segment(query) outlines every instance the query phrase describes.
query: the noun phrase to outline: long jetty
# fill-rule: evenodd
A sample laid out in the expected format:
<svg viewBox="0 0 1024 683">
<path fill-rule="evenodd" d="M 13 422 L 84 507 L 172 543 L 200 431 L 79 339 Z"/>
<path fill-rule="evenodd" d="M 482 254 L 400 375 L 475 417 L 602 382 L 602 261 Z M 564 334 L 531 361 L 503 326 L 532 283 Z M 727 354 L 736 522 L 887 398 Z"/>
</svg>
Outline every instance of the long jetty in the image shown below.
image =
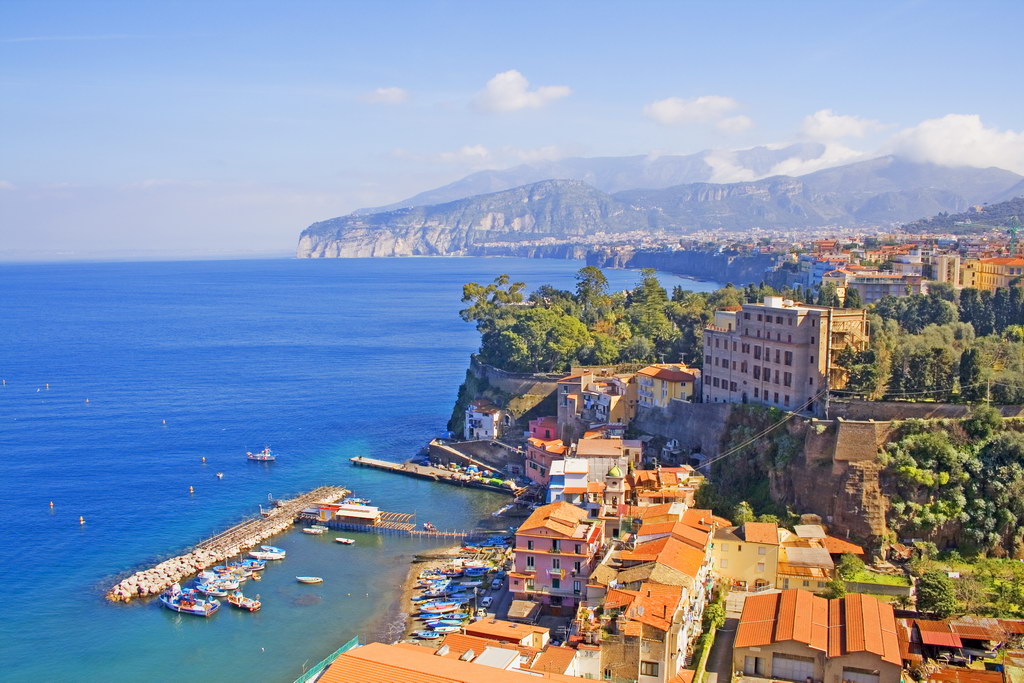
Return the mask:
<svg viewBox="0 0 1024 683">
<path fill-rule="evenodd" d="M 398 463 L 390 462 L 362 456 L 350 457 L 350 462 L 357 466 L 369 467 L 398 474 L 464 487 L 475 488 L 497 492 L 516 497 L 522 489 L 511 489 L 505 486 L 498 486 L 478 481 L 463 474 L 432 466 L 418 465 L 412 462 Z"/>
<path fill-rule="evenodd" d="M 149 569 L 137 572 L 112 587 L 106 594 L 107 599 L 116 602 L 126 602 L 136 598 L 159 594 L 176 582 L 211 566 L 216 565 L 253 547 L 270 537 L 286 530 L 294 523 L 304 509 L 322 503 L 333 503 L 346 497 L 350 492 L 342 487 L 324 486 L 289 500 L 279 502 L 277 506 L 267 511 L 260 517 L 247 520 L 201 542 L 188 553 L 164 561 Z"/>
</svg>

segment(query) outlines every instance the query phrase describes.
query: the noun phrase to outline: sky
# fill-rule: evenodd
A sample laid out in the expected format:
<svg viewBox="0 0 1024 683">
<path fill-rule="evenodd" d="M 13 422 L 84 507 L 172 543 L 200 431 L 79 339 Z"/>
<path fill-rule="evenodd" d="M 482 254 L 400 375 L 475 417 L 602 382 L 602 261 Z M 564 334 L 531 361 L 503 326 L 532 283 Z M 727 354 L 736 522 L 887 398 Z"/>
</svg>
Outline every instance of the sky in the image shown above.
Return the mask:
<svg viewBox="0 0 1024 683">
<path fill-rule="evenodd" d="M 706 149 L 719 150 L 715 181 L 751 180 L 747 170 L 730 165 L 728 150 L 806 140 L 826 143 L 822 159 L 781 164 L 775 171 L 793 174 L 888 153 L 949 165 L 998 166 L 1024 174 L 1024 57 L 1019 38 L 1024 6 L 1019 0 L 962 2 L 741 2 L 430 2 L 135 2 L 4 0 L 0 2 L 0 260 L 287 255 L 293 252 L 301 229 L 315 221 L 398 200 L 481 170 L 569 156 L 688 154 Z"/>
</svg>

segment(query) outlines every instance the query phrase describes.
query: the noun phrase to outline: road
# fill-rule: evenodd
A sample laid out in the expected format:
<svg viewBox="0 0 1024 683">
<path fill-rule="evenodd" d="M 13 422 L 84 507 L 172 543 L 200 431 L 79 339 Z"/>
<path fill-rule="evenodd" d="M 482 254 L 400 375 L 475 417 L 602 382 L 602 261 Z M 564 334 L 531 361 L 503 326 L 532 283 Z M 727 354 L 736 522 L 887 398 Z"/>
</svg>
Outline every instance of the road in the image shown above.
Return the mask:
<svg viewBox="0 0 1024 683">
<path fill-rule="evenodd" d="M 717 630 L 714 643 L 707 662 L 706 671 L 717 674 L 718 683 L 728 683 L 732 676 L 732 651 L 738 622 L 738 618 L 727 618 L 723 626 Z"/>
</svg>

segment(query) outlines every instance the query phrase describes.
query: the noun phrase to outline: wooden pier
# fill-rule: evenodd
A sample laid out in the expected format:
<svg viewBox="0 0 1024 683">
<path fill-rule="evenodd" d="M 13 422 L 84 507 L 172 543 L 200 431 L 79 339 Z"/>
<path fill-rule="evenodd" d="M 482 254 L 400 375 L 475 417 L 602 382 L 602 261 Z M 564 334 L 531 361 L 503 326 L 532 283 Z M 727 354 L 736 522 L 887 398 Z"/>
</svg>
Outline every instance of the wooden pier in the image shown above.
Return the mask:
<svg viewBox="0 0 1024 683">
<path fill-rule="evenodd" d="M 472 479 L 463 474 L 432 466 L 419 465 L 409 462 L 401 464 L 360 456 L 356 456 L 349 459 L 354 465 L 373 468 L 412 477 L 463 487 L 482 489 L 512 496 L 517 496 L 522 489 L 511 489 L 504 486 L 497 486 Z"/>
<path fill-rule="evenodd" d="M 137 572 L 111 588 L 106 597 L 113 601 L 128 601 L 134 598 L 159 594 L 171 585 L 208 567 L 220 564 L 232 557 L 237 556 L 276 534 L 288 530 L 305 509 L 322 503 L 333 503 L 346 497 L 350 492 L 342 487 L 324 486 L 286 501 L 282 501 L 261 516 L 244 521 L 199 543 L 189 553 L 163 561 L 152 568 Z"/>
<path fill-rule="evenodd" d="M 426 530 L 417 528 L 416 515 L 411 513 L 386 512 L 382 511 L 374 522 L 366 524 L 329 520 L 325 521 L 310 513 L 304 513 L 300 515 L 300 520 L 320 524 L 332 529 L 347 531 L 365 532 L 385 534 L 458 539 L 463 539 L 476 535 L 474 532 L 455 530 Z"/>
</svg>

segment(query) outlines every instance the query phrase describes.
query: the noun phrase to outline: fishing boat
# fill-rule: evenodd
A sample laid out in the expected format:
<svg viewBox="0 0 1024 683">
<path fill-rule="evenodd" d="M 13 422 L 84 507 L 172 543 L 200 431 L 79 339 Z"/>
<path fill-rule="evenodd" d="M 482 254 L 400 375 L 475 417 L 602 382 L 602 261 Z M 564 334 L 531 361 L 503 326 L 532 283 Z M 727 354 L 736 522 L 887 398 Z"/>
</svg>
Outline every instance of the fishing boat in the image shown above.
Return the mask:
<svg viewBox="0 0 1024 683">
<path fill-rule="evenodd" d="M 301 529 L 303 533 L 314 535 L 320 535 L 325 533 L 329 530 L 328 527 L 321 525 L 313 525 Z"/>
<path fill-rule="evenodd" d="M 228 591 L 214 584 L 202 583 L 194 583 L 194 590 L 208 596 L 219 597 L 224 597 L 228 595 Z"/>
<path fill-rule="evenodd" d="M 433 532 L 437 531 L 437 529 L 431 522 L 427 521 L 423 523 L 423 527 L 424 531 Z"/>
<path fill-rule="evenodd" d="M 261 607 L 261 601 L 258 599 L 250 598 L 245 596 L 240 592 L 237 591 L 228 597 L 228 602 L 234 607 L 252 612 L 258 611 Z"/>
<path fill-rule="evenodd" d="M 273 546 L 269 545 L 261 545 L 261 549 L 267 552 L 278 553 L 284 555 L 286 551 L 278 547 Z"/>
<path fill-rule="evenodd" d="M 281 560 L 285 559 L 285 552 L 280 553 L 264 551 L 250 551 L 248 556 L 260 560 Z"/>
<path fill-rule="evenodd" d="M 372 500 L 364 498 L 348 497 L 342 501 L 343 504 L 364 505 L 368 505 Z"/>
<path fill-rule="evenodd" d="M 486 567 L 467 567 L 464 571 L 465 576 L 469 577 L 482 576 L 486 574 L 488 570 Z"/>
<path fill-rule="evenodd" d="M 276 456 L 271 451 L 268 446 L 258 453 L 247 452 L 246 454 L 249 461 L 263 462 L 272 462 L 276 460 Z"/>
<path fill-rule="evenodd" d="M 257 582 L 262 580 L 262 578 L 260 574 L 255 573 L 252 575 L 252 579 Z"/>
<path fill-rule="evenodd" d="M 160 602 L 166 607 L 172 611 L 200 616 L 209 617 L 219 609 L 221 603 L 215 599 L 203 598 L 198 597 L 195 591 L 190 589 L 182 590 L 179 584 L 175 583 L 166 591 L 159 596 Z"/>
<path fill-rule="evenodd" d="M 473 588 L 480 587 L 483 583 L 480 581 L 469 581 L 458 584 L 460 588 Z"/>
<path fill-rule="evenodd" d="M 301 583 L 308 584 L 316 584 L 321 583 L 325 580 L 321 577 L 305 576 L 296 576 L 296 580 Z"/>
<path fill-rule="evenodd" d="M 430 626 L 428 623 L 427 627 L 431 629 L 432 632 L 443 634 L 452 633 L 456 633 L 461 631 L 461 627 L 457 626 L 442 626 L 444 625 Z"/>
<path fill-rule="evenodd" d="M 348 545 L 352 545 L 356 543 L 354 539 L 339 537 L 337 537 L 333 540 L 338 543 Z"/>
<path fill-rule="evenodd" d="M 448 618 L 429 620 L 426 623 L 427 628 L 431 628 L 435 626 L 460 626 L 464 623 L 462 619 Z"/>
<path fill-rule="evenodd" d="M 434 631 L 417 631 L 412 634 L 415 638 L 427 640 L 432 640 L 440 638 L 442 634 Z"/>
<path fill-rule="evenodd" d="M 263 560 L 249 558 L 245 558 L 236 563 L 235 564 L 251 572 L 263 571 L 266 566 L 266 562 Z"/>
</svg>

